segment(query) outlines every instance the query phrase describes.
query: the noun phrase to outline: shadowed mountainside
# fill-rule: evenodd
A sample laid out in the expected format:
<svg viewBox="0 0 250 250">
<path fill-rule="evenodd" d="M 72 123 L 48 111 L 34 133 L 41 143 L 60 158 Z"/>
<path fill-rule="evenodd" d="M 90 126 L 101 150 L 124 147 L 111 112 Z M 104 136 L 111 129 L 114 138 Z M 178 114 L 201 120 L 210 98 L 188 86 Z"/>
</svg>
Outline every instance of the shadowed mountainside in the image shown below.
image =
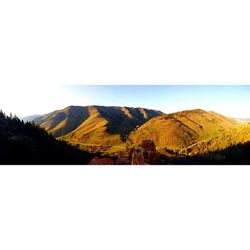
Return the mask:
<svg viewBox="0 0 250 250">
<path fill-rule="evenodd" d="M 87 164 L 95 155 L 88 153 L 69 145 L 65 142 L 56 140 L 53 136 L 48 134 L 45 130 L 29 122 L 26 123 L 20 120 L 16 117 L 9 117 L 0 111 L 0 163 L 3 164 L 74 164 Z"/>
<path fill-rule="evenodd" d="M 64 109 L 53 112 L 39 117 L 34 120 L 34 122 L 44 128 L 50 133 L 56 137 L 71 142 L 69 143 L 77 144 L 81 143 L 85 144 L 114 145 L 118 145 L 123 143 L 123 139 L 133 130 L 147 121 L 152 118 L 162 114 L 162 112 L 158 111 L 140 108 L 118 107 L 92 106 L 87 106 L 83 107 L 79 106 L 70 106 Z"/>
<path fill-rule="evenodd" d="M 214 137 L 227 130 L 235 127 L 239 125 L 235 120 L 213 112 L 207 112 L 200 109 L 190 110 L 164 115 L 166 114 L 154 118 L 145 123 L 130 135 L 130 138 L 133 144 L 140 144 L 143 140 L 148 139 L 154 140 L 158 148 L 177 150 L 191 145 L 199 141 Z"/>
</svg>

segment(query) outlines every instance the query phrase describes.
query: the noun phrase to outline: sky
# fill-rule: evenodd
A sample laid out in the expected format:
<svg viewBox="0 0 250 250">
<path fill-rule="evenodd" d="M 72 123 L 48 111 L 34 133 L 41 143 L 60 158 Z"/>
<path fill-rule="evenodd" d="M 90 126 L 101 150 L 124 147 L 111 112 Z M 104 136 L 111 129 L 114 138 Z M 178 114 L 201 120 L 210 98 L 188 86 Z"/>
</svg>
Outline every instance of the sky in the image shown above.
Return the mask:
<svg viewBox="0 0 250 250">
<path fill-rule="evenodd" d="M 20 117 L 37 114 L 44 114 L 73 105 L 78 105 L 82 106 L 89 105 L 140 107 L 159 110 L 168 113 L 184 110 L 200 108 L 209 111 L 214 111 L 230 117 L 241 118 L 250 118 L 250 85 L 68 85 L 66 86 L 19 86 L 14 89 L 10 86 L 1 89 L 0 94 L 0 109 L 7 113 L 11 112 Z"/>
</svg>

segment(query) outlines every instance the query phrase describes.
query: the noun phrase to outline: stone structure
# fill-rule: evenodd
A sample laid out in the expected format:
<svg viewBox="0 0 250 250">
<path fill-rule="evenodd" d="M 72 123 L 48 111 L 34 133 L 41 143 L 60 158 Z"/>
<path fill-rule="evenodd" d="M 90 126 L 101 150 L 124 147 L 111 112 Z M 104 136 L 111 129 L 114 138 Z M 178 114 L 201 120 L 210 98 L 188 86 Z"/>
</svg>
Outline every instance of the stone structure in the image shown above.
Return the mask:
<svg viewBox="0 0 250 250">
<path fill-rule="evenodd" d="M 164 164 L 162 165 L 168 164 L 169 160 L 168 157 L 160 153 L 156 150 L 155 144 L 153 140 L 143 140 L 141 145 L 138 147 L 131 148 L 131 149 L 128 153 L 124 152 L 120 152 L 116 157 L 95 157 L 91 160 L 90 164 L 95 165 L 114 165 L 112 164 L 121 165 L 130 165 L 128 164 L 137 165 L 159 165 Z"/>
<path fill-rule="evenodd" d="M 95 157 L 90 161 L 89 165 L 114 165 L 114 160 L 112 158 L 104 157 Z"/>
<path fill-rule="evenodd" d="M 132 159 L 131 164 L 134 165 L 144 165 L 144 158 L 143 149 L 139 147 L 137 148 L 135 148 L 132 154 Z"/>
<path fill-rule="evenodd" d="M 156 150 L 155 144 L 153 140 L 146 139 L 148 140 L 143 140 L 142 143 L 142 147 L 144 151 L 151 151 L 155 152 Z"/>
<path fill-rule="evenodd" d="M 156 150 L 155 144 L 153 140 L 143 140 L 142 143 L 143 152 L 144 156 L 144 160 L 146 164 L 151 164 L 149 165 L 157 164 L 160 158 L 160 152 L 159 154 Z"/>
</svg>

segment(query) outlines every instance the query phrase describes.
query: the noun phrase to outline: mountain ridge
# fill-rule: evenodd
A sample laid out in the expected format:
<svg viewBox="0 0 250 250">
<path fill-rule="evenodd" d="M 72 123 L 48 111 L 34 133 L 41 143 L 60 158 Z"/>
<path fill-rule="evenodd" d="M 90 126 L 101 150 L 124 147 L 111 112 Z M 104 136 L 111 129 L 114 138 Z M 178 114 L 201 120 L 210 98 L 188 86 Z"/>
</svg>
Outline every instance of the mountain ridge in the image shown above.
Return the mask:
<svg viewBox="0 0 250 250">
<path fill-rule="evenodd" d="M 33 122 L 43 128 L 52 136 L 56 137 L 58 141 L 64 140 L 68 143 L 79 146 L 81 150 L 91 153 L 98 153 L 100 159 L 107 157 L 119 157 L 116 159 L 123 159 L 123 154 L 128 155 L 131 149 L 142 146 L 145 140 L 154 140 L 156 149 L 159 153 L 164 155 L 169 159 L 169 163 L 178 164 L 216 163 L 233 162 L 248 162 L 247 152 L 249 148 L 250 142 L 250 124 L 243 125 L 235 119 L 227 117 L 213 111 L 207 111 L 200 109 L 185 110 L 166 114 L 160 111 L 141 108 L 126 107 L 118 106 L 102 106 L 98 105 L 80 106 L 69 105 L 70 106 L 39 116 Z"/>
<path fill-rule="evenodd" d="M 130 132 L 150 119 L 156 116 L 163 114 L 161 111 L 149 109 L 128 107 L 112 106 L 88 105 L 90 106 L 75 106 L 71 105 L 63 109 L 54 111 L 50 113 L 41 116 L 35 119 L 34 122 L 44 128 L 50 133 L 51 133 L 56 137 L 63 140 L 69 141 L 76 144 L 83 143 L 113 145 L 118 145 L 123 143 L 123 139 L 128 136 Z"/>
<path fill-rule="evenodd" d="M 140 127 L 130 135 L 130 138 L 134 144 L 139 144 L 145 139 L 153 139 L 156 143 L 159 148 L 166 148 L 175 150 L 188 146 L 201 140 L 207 139 L 217 135 L 222 132 L 226 130 L 239 125 L 235 120 L 222 115 L 212 111 L 205 111 L 201 109 L 196 109 L 192 110 L 186 110 L 178 112 L 168 114 L 164 114 L 157 117 L 151 119 Z"/>
<path fill-rule="evenodd" d="M 194 156 L 199 154 L 203 154 L 212 153 L 217 151 L 221 151 L 233 146 L 246 143 L 250 141 L 250 123 L 242 125 L 230 129 L 224 132 L 213 138 L 201 141 L 198 142 L 184 149 L 182 153 L 188 154 L 190 156 Z"/>
</svg>

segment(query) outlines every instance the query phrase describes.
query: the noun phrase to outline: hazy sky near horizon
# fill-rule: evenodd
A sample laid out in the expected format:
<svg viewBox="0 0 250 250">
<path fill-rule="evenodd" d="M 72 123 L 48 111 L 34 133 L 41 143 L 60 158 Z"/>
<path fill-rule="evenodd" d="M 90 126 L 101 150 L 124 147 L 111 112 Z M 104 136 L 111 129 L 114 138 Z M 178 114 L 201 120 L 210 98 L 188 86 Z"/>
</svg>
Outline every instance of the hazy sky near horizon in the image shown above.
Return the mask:
<svg viewBox="0 0 250 250">
<path fill-rule="evenodd" d="M 43 86 L 39 87 L 23 86 L 19 86 L 14 92 L 12 87 L 7 87 L 1 90 L 0 95 L 0 109 L 7 113 L 11 112 L 21 117 L 36 114 L 43 114 L 72 105 L 78 105 L 82 106 L 89 105 L 122 106 L 137 107 L 141 107 L 160 110 L 166 113 L 179 111 L 183 110 L 200 108 L 209 111 L 214 111 L 231 117 L 246 118 L 250 118 L 250 85 L 69 85 L 65 86 Z"/>
</svg>

